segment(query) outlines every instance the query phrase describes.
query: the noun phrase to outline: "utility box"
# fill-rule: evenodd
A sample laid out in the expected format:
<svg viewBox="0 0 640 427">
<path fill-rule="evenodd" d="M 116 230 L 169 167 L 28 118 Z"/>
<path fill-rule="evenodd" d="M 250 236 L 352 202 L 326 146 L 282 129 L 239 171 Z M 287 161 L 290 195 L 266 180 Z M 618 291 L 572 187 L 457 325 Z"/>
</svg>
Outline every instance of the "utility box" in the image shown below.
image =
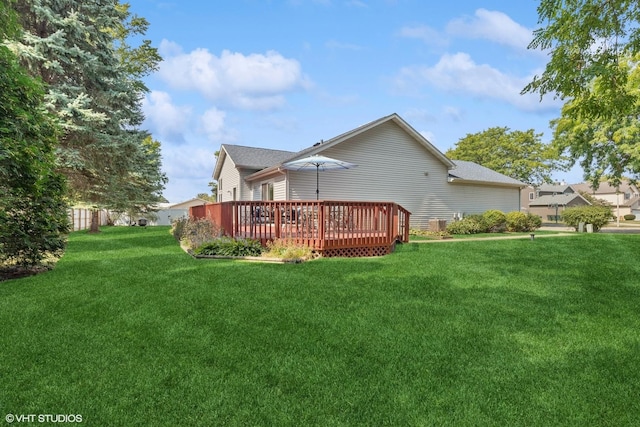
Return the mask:
<svg viewBox="0 0 640 427">
<path fill-rule="evenodd" d="M 437 232 L 446 231 L 446 220 L 436 219 L 430 219 L 429 222 L 429 231 L 433 232 Z"/>
</svg>

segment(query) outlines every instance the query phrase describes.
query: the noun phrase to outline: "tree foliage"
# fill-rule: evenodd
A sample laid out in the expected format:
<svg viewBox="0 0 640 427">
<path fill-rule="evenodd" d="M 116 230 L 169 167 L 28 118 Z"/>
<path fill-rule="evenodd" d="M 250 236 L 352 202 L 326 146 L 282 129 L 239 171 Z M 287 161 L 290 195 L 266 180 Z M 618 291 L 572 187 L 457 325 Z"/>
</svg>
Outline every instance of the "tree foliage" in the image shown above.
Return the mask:
<svg viewBox="0 0 640 427">
<path fill-rule="evenodd" d="M 0 264 L 13 264 L 21 266 L 31 266 L 39 264 L 45 257 L 60 255 L 65 246 L 68 222 L 65 198 L 65 181 L 63 176 L 54 170 L 55 161 L 56 129 L 54 121 L 43 107 L 44 92 L 40 84 L 32 78 L 19 66 L 17 58 L 4 46 L 0 46 Z M 9 29 L 12 23 L 10 12 L 0 5 L 0 15 L 3 25 L 0 29 L 0 36 L 4 39 L 12 34 L 2 29 Z"/>
<path fill-rule="evenodd" d="M 158 142 L 151 143 L 147 132 L 139 129 L 144 119 L 141 109 L 141 101 L 147 89 L 140 79 L 155 69 L 161 57 L 146 39 L 139 47 L 129 46 L 128 39 L 143 36 L 148 24 L 144 19 L 131 15 L 127 4 L 121 4 L 115 0 L 61 0 L 53 2 L 43 2 L 36 0 L 17 0 L 15 4 L 25 30 L 22 40 L 11 45 L 31 73 L 43 79 L 47 85 L 46 99 L 48 108 L 55 114 L 64 133 L 59 140 L 57 160 L 58 167 L 68 178 L 71 199 L 97 207 L 130 210 L 141 205 L 150 205 L 156 202 L 167 180 L 160 168 L 160 146 Z"/>
<path fill-rule="evenodd" d="M 550 147 L 541 141 L 541 134 L 535 134 L 533 129 L 526 131 L 511 131 L 506 127 L 494 127 L 475 134 L 468 134 L 457 142 L 453 149 L 448 150 L 445 154 L 452 159 L 471 161 L 511 177 L 532 185 L 550 181 L 550 175 L 556 163 L 556 155 Z"/>
<path fill-rule="evenodd" d="M 530 48 L 550 51 L 550 60 L 542 74 L 536 77 L 524 88 L 523 92 L 538 92 L 541 97 L 549 94 L 567 101 L 562 111 L 562 117 L 552 123 L 554 130 L 554 148 L 569 156 L 568 168 L 579 161 L 585 172 L 585 178 L 595 185 L 603 176 L 613 185 L 619 184 L 622 177 L 628 175 L 637 178 L 640 171 L 640 150 L 638 146 L 638 124 L 640 101 L 638 66 L 640 47 L 640 4 L 634 0 L 541 0 L 538 10 L 540 28 L 536 30 Z"/>
</svg>

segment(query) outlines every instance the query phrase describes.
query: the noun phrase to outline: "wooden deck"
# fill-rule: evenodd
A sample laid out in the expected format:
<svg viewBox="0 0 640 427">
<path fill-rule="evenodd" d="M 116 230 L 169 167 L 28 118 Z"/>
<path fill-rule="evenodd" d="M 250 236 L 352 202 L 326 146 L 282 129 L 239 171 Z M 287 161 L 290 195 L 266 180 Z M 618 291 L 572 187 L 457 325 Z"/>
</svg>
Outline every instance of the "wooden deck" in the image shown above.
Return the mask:
<svg viewBox="0 0 640 427">
<path fill-rule="evenodd" d="M 222 228 L 226 235 L 237 238 L 250 238 L 260 240 L 263 245 L 275 239 L 289 239 L 297 243 L 308 245 L 325 256 L 369 256 L 384 255 L 392 252 L 397 241 L 407 242 L 409 237 L 409 212 L 397 204 L 391 202 L 315 201 L 239 201 L 215 203 L 192 207 L 189 216 L 196 218 L 209 218 Z"/>
</svg>

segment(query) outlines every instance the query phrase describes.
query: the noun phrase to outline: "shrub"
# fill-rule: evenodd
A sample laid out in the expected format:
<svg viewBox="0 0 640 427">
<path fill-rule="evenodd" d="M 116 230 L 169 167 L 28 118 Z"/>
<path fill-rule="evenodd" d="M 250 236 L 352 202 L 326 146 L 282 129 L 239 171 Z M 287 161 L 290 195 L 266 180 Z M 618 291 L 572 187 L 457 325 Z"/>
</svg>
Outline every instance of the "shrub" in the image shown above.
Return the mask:
<svg viewBox="0 0 640 427">
<path fill-rule="evenodd" d="M 577 231 L 579 227 L 579 223 L 592 224 L 594 231 L 598 231 L 601 227 L 609 222 L 613 218 L 611 210 L 611 207 L 605 206 L 581 206 L 566 209 L 562 214 L 562 220 L 569 226 L 573 226 Z"/>
<path fill-rule="evenodd" d="M 473 234 L 482 233 L 486 231 L 486 226 L 483 219 L 481 215 L 469 215 L 461 220 L 449 223 L 446 228 L 446 232 L 450 234 Z"/>
<path fill-rule="evenodd" d="M 234 239 L 227 237 L 220 237 L 203 244 L 196 248 L 193 252 L 197 255 L 209 255 L 232 256 L 258 256 L 262 253 L 263 249 L 259 241 L 251 239 Z"/>
<path fill-rule="evenodd" d="M 190 217 L 182 227 L 180 241 L 185 243 L 189 248 L 196 248 L 202 246 L 203 244 L 214 240 L 221 236 L 221 229 L 211 220 L 207 218 L 194 219 Z"/>
<path fill-rule="evenodd" d="M 635 220 L 636 216 L 633 214 L 626 214 L 628 215 L 624 215 L 624 220 L 628 221 L 632 221 Z"/>
<path fill-rule="evenodd" d="M 174 238 L 179 241 L 184 237 L 184 231 L 189 219 L 188 217 L 182 217 L 180 218 L 172 221 L 172 225 L 171 232 Z"/>
<path fill-rule="evenodd" d="M 529 213 L 525 213 L 517 211 L 513 211 L 506 214 L 506 227 L 507 231 L 514 232 L 527 232 L 534 231 L 539 228 L 542 224 L 542 219 L 537 215 Z"/>
<path fill-rule="evenodd" d="M 541 227 L 542 225 L 542 218 L 539 216 L 534 214 L 528 213 L 527 214 L 527 228 L 523 231 L 533 231 Z"/>
<path fill-rule="evenodd" d="M 488 210 L 482 214 L 483 221 L 485 225 L 487 232 L 493 233 L 497 233 L 504 232 L 506 228 L 506 215 L 502 212 L 498 210 Z"/>
<path fill-rule="evenodd" d="M 269 257 L 287 259 L 304 259 L 311 258 L 313 254 L 312 248 L 306 245 L 301 244 L 289 239 L 277 239 L 267 243 L 267 249 L 262 256 Z"/>
</svg>

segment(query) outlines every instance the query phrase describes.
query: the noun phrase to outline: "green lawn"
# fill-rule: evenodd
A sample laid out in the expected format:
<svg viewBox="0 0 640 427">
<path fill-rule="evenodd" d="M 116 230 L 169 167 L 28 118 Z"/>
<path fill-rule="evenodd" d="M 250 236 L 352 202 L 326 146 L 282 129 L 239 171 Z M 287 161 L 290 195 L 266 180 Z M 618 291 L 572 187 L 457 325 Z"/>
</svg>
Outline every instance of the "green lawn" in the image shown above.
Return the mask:
<svg viewBox="0 0 640 427">
<path fill-rule="evenodd" d="M 81 414 L 85 426 L 357 426 L 637 426 L 640 414 L 640 235 L 586 234 L 540 239 L 472 241 L 449 244 L 411 243 L 400 246 L 392 256 L 365 259 L 321 259 L 301 264 L 265 264 L 226 260 L 193 260 L 181 250 L 165 228 L 105 228 L 102 234 L 72 233 L 67 253 L 51 273 L 0 283 L 0 411 L 4 414 Z"/>
</svg>

